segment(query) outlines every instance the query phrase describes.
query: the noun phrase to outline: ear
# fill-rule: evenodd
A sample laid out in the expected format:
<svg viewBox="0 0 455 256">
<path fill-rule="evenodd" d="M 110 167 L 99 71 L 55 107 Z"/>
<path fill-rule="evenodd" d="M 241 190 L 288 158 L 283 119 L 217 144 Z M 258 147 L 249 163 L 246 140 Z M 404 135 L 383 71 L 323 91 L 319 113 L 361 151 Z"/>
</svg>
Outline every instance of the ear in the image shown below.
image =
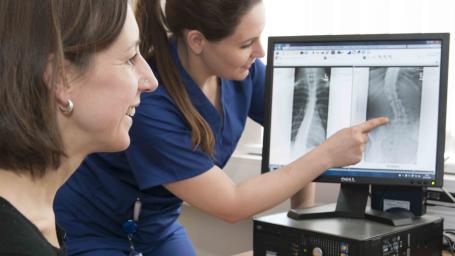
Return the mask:
<svg viewBox="0 0 455 256">
<path fill-rule="evenodd" d="M 196 30 L 190 30 L 186 33 L 186 37 L 187 43 L 189 47 L 193 52 L 193 53 L 198 55 L 201 54 L 204 48 L 205 44 L 207 40 L 203 34 L 200 31 Z"/>
<path fill-rule="evenodd" d="M 56 60 L 55 56 L 52 53 L 48 58 L 48 60 L 44 72 L 43 76 L 43 80 L 50 92 L 54 94 L 56 101 L 58 105 L 66 105 L 70 98 L 70 94 L 71 88 L 66 77 L 67 71 L 70 66 L 65 60 L 63 67 L 55 62 Z"/>
</svg>

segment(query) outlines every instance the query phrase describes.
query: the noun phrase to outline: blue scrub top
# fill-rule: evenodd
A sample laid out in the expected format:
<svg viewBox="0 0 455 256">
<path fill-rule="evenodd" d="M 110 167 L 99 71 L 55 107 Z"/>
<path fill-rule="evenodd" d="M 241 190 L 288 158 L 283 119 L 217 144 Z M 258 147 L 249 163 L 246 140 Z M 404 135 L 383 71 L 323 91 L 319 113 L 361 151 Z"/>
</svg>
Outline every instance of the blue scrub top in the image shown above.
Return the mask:
<svg viewBox="0 0 455 256">
<path fill-rule="evenodd" d="M 263 119 L 265 77 L 265 66 L 259 59 L 252 65 L 249 75 L 242 81 L 221 80 L 221 100 L 223 115 L 219 113 L 184 69 L 179 60 L 175 40 L 171 45 L 172 56 L 180 73 L 192 103 L 209 124 L 215 136 L 215 157 L 209 156 L 198 147 L 193 149 L 190 130 L 183 117 L 163 86 L 151 93 L 142 93 L 141 103 L 136 112 L 131 130 L 131 144 L 126 151 L 118 153 L 102 153 L 89 155 L 79 168 L 59 191 L 54 202 L 54 208 L 58 224 L 66 231 L 66 248 L 69 255 L 95 250 L 127 250 L 129 245 L 121 226 L 125 221 L 132 218 L 134 201 L 139 197 L 142 202 L 142 209 L 134 242 L 137 249 L 146 253 L 151 251 L 175 232 L 181 231 L 182 227 L 178 220 L 182 201 L 167 190 L 161 185 L 193 177 L 210 170 L 214 165 L 223 168 L 233 152 L 242 133 L 248 116 L 262 125 Z M 162 83 L 156 68 L 150 63 L 160 84 Z"/>
</svg>

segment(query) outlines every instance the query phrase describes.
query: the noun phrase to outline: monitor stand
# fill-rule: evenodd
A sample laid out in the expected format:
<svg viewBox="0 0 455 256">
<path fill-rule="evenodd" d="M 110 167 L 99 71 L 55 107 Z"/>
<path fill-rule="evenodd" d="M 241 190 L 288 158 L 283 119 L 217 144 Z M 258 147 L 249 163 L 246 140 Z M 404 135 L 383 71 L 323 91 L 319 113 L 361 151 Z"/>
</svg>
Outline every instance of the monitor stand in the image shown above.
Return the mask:
<svg viewBox="0 0 455 256">
<path fill-rule="evenodd" d="M 355 218 L 363 218 L 395 226 L 411 225 L 416 218 L 412 212 L 404 210 L 395 210 L 391 212 L 387 212 L 375 210 L 366 207 L 368 201 L 369 189 L 369 184 L 341 184 L 340 191 L 338 197 L 337 203 L 332 205 L 319 206 L 306 209 L 291 209 L 288 213 L 288 217 L 298 220 L 303 219 L 334 218 L 334 217 Z"/>
</svg>

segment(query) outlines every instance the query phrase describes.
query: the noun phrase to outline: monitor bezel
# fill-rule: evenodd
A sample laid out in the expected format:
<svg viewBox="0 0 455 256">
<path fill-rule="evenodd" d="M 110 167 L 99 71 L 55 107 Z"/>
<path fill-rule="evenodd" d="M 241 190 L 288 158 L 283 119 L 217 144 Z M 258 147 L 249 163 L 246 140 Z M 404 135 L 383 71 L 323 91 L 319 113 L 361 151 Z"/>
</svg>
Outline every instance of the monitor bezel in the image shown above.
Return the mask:
<svg viewBox="0 0 455 256">
<path fill-rule="evenodd" d="M 266 87 L 265 96 L 263 145 L 262 160 L 262 173 L 271 171 L 269 167 L 270 135 L 273 86 L 273 62 L 274 64 L 273 52 L 275 44 L 280 43 L 291 43 L 346 42 L 350 43 L 355 42 L 375 41 L 380 42 L 423 40 L 441 40 L 441 55 L 440 82 L 438 116 L 438 127 L 436 161 L 436 171 L 434 180 L 427 180 L 408 178 L 404 179 L 388 178 L 367 177 L 359 176 L 329 176 L 323 174 L 314 180 L 317 182 L 338 183 L 369 184 L 376 185 L 394 185 L 443 187 L 444 163 L 445 137 L 447 99 L 448 67 L 450 33 L 420 33 L 418 34 L 377 34 L 355 35 L 348 35 L 286 36 L 274 36 L 268 38 L 267 60 L 266 73 Z"/>
</svg>

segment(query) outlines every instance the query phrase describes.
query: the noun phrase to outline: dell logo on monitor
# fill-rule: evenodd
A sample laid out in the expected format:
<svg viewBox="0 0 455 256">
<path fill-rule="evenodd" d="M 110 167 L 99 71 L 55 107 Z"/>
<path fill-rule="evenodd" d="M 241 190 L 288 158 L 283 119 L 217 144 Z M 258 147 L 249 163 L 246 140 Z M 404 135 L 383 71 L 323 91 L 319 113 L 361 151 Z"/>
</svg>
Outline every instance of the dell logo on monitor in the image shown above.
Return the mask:
<svg viewBox="0 0 455 256">
<path fill-rule="evenodd" d="M 341 177 L 340 180 L 342 182 L 347 182 L 352 183 L 356 182 L 354 177 Z"/>
</svg>

